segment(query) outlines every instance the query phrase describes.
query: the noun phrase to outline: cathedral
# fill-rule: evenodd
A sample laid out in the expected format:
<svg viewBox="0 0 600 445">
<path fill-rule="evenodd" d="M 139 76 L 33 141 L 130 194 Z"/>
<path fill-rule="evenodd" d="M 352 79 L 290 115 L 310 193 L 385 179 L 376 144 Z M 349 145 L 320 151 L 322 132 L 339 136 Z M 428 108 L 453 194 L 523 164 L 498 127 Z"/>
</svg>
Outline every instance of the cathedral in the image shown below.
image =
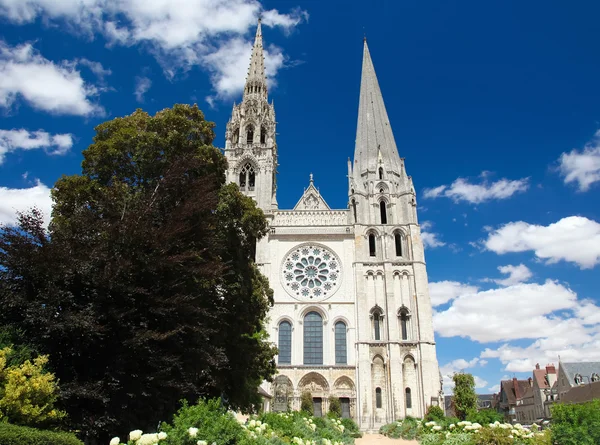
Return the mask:
<svg viewBox="0 0 600 445">
<path fill-rule="evenodd" d="M 416 195 L 413 183 L 398 152 L 366 40 L 364 45 L 354 160 L 348 162 L 348 205 L 346 209 L 331 209 L 315 187 L 312 177 L 294 208 L 289 210 L 279 209 L 276 194 L 278 155 L 274 104 L 269 102 L 265 71 L 261 27 L 259 22 L 241 104 L 235 104 L 226 129 L 225 155 L 228 161 L 227 180 L 238 184 L 242 192 L 253 199 L 264 212 L 270 227 L 269 233 L 256 246 L 256 262 L 274 290 L 274 305 L 270 312 L 267 327 L 271 339 L 279 349 L 277 360 L 278 373 L 272 383 L 265 383 L 263 389 L 273 396 L 270 409 L 274 411 L 299 410 L 303 393 L 310 393 L 316 416 L 328 413 L 330 398 L 339 397 L 343 416 L 353 418 L 363 430 L 373 430 L 384 424 L 409 416 L 422 417 L 430 405 L 441 405 L 442 387 L 437 360 L 423 244 L 417 219 Z"/>
</svg>

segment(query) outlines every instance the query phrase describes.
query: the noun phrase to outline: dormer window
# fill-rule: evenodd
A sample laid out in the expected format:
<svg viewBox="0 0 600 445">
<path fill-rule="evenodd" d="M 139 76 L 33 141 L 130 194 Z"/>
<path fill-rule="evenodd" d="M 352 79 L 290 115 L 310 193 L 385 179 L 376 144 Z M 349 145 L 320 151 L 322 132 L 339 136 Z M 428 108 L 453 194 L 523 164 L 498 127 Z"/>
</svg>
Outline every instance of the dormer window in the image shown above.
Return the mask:
<svg viewBox="0 0 600 445">
<path fill-rule="evenodd" d="M 583 383 L 583 379 L 581 375 L 580 374 L 576 374 L 574 378 L 574 383 L 577 385 L 579 385 Z"/>
<path fill-rule="evenodd" d="M 591 382 L 595 382 L 600 381 L 600 375 L 597 373 L 592 373 L 591 378 L 590 377 Z"/>
</svg>

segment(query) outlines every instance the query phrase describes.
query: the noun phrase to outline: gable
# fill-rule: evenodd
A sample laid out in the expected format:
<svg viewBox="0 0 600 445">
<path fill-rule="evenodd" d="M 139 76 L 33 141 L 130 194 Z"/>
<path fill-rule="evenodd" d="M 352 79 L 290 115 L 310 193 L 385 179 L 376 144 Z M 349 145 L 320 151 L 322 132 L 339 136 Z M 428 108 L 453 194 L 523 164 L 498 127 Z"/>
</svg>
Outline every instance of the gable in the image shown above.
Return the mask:
<svg viewBox="0 0 600 445">
<path fill-rule="evenodd" d="M 311 180 L 309 187 L 305 190 L 302 196 L 295 206 L 293 210 L 297 211 L 308 210 L 331 210 L 328 205 L 315 187 Z"/>
</svg>

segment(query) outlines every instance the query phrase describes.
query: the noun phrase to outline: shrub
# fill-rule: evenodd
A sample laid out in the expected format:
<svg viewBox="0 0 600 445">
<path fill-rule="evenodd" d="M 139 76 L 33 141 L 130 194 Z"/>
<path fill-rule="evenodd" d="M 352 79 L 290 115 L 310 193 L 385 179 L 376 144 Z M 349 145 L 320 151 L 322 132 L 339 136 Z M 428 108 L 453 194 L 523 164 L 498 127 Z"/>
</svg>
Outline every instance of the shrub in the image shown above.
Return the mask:
<svg viewBox="0 0 600 445">
<path fill-rule="evenodd" d="M 442 408 L 438 406 L 432 405 L 428 407 L 424 420 L 425 422 L 434 421 L 439 421 L 443 420 L 445 416 Z"/>
<path fill-rule="evenodd" d="M 477 432 L 477 445 L 513 445 L 514 441 L 512 437 L 508 437 L 511 435 L 511 430 L 502 428 L 483 428 Z"/>
<path fill-rule="evenodd" d="M 83 443 L 70 433 L 41 430 L 33 428 L 2 423 L 0 421 L 0 444 L 5 445 L 83 445 Z"/>
<path fill-rule="evenodd" d="M 55 424 L 66 416 L 65 412 L 55 409 L 54 405 L 58 397 L 58 387 L 54 374 L 46 372 L 44 368 L 48 362 L 48 356 L 40 355 L 32 361 L 26 360 L 19 365 L 7 366 L 12 350 L 8 347 L 0 350 L 0 417 L 14 424 L 29 426 L 46 426 Z"/>
<path fill-rule="evenodd" d="M 329 400 L 329 413 L 337 417 L 341 417 L 342 413 L 341 404 L 340 399 L 337 397 L 330 397 Z"/>
<path fill-rule="evenodd" d="M 314 415 L 314 409 L 312 395 L 310 392 L 303 392 L 301 395 L 301 405 L 300 410 L 310 415 Z"/>
<path fill-rule="evenodd" d="M 395 422 L 382 426 L 379 431 L 381 435 L 382 434 L 387 436 L 391 438 L 401 438 L 407 440 L 411 440 L 416 438 L 419 435 L 420 423 L 421 422 L 409 416 L 402 421 Z"/>
<path fill-rule="evenodd" d="M 486 425 L 497 421 L 502 423 L 504 420 L 504 416 L 496 411 L 492 409 L 483 409 L 477 412 L 473 412 L 468 415 L 467 420 L 474 423 L 478 423 L 482 425 Z"/>
<path fill-rule="evenodd" d="M 457 433 L 455 434 L 451 434 L 442 441 L 444 442 L 439 442 L 439 444 L 444 445 L 475 445 L 474 435 L 467 433 Z"/>
<path fill-rule="evenodd" d="M 554 442 L 563 445 L 595 445 L 600 444 L 600 398 L 596 400 L 581 404 L 559 404 L 553 405 L 551 409 L 552 415 L 552 438 Z"/>
<path fill-rule="evenodd" d="M 358 426 L 352 419 L 348 418 L 343 418 L 342 420 L 342 424 L 345 428 L 345 430 L 350 436 L 354 438 L 358 438 L 362 437 L 362 434 Z"/>
<path fill-rule="evenodd" d="M 247 440 L 246 433 L 243 428 L 231 413 L 222 407 L 219 399 L 206 400 L 200 399 L 196 405 L 189 406 L 185 400 L 174 418 L 172 424 L 163 423 L 161 428 L 168 436 L 165 443 L 171 445 L 195 445 L 198 440 L 203 440 L 210 444 L 216 442 L 220 445 L 232 445 Z M 198 428 L 195 437 L 190 437 L 189 428 Z"/>
</svg>

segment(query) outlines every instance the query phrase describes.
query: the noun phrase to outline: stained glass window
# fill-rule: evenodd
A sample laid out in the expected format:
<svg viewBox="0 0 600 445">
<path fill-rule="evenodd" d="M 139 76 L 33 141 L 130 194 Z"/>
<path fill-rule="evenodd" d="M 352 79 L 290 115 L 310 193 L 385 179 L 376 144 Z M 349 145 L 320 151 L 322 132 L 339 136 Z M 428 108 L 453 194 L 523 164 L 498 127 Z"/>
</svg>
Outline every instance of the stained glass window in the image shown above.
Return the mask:
<svg viewBox="0 0 600 445">
<path fill-rule="evenodd" d="M 335 364 L 347 364 L 347 343 L 346 336 L 347 330 L 345 322 L 338 321 L 335 325 Z"/>
<path fill-rule="evenodd" d="M 291 364 L 291 345 L 292 347 L 291 339 L 292 335 L 291 326 L 290 322 L 284 321 L 279 324 L 279 335 L 278 350 L 279 348 L 278 363 L 281 364 Z"/>
<path fill-rule="evenodd" d="M 304 365 L 323 365 L 323 323 L 321 315 L 316 312 L 309 312 L 304 319 Z"/>
</svg>

